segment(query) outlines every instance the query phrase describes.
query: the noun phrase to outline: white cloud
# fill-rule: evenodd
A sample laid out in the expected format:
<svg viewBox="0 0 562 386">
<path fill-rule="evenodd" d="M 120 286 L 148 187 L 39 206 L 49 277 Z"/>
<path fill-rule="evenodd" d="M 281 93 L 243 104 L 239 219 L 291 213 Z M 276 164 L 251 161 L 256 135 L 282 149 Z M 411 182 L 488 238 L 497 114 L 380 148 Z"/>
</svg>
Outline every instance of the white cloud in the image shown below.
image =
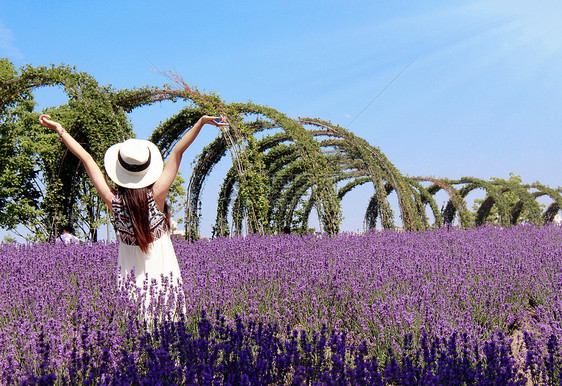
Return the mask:
<svg viewBox="0 0 562 386">
<path fill-rule="evenodd" d="M 12 31 L 5 27 L 0 20 L 0 57 L 7 57 L 12 60 L 22 60 L 24 56 L 18 48 L 14 44 L 15 39 L 13 35 Z"/>
</svg>

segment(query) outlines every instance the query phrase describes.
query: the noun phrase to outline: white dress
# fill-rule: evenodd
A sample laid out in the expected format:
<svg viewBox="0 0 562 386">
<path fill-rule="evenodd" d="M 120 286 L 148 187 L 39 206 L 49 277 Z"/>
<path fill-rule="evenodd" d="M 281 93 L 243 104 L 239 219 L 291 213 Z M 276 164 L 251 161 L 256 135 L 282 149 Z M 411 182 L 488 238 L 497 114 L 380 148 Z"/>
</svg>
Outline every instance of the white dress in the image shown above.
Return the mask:
<svg viewBox="0 0 562 386">
<path fill-rule="evenodd" d="M 158 239 L 152 242 L 147 253 L 142 252 L 139 246 L 129 245 L 122 242 L 119 243 L 119 250 L 118 265 L 120 272 L 120 278 L 129 273 L 134 267 L 137 287 L 142 288 L 148 275 L 148 284 L 152 283 L 152 279 L 155 279 L 159 288 L 161 285 L 162 275 L 171 279 L 173 285 L 178 285 L 178 279 L 181 284 L 181 274 L 169 233 L 166 233 Z"/>
<path fill-rule="evenodd" d="M 149 246 L 147 253 L 143 252 L 138 245 L 134 233 L 132 224 L 127 210 L 120 195 L 116 194 L 112 202 L 112 209 L 119 238 L 118 264 L 119 270 L 119 282 L 134 269 L 136 286 L 142 289 L 148 277 L 147 285 L 151 285 L 153 278 L 157 283 L 157 288 L 161 288 L 163 276 L 174 286 L 180 286 L 182 280 L 179 266 L 171 240 L 164 213 L 159 211 L 153 198 L 151 190 L 148 194 L 149 222 L 154 240 Z"/>
</svg>

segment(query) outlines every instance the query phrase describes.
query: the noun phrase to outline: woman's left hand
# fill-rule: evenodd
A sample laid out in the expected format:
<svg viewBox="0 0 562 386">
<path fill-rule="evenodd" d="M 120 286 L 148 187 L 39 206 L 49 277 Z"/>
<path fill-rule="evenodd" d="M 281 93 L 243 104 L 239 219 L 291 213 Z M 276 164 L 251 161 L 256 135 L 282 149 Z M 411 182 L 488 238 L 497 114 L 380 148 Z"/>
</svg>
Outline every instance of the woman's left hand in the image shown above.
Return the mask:
<svg viewBox="0 0 562 386">
<path fill-rule="evenodd" d="M 222 115 L 219 117 L 214 116 L 210 116 L 204 115 L 201 119 L 204 124 L 211 124 L 218 127 L 227 126 L 228 126 L 228 122 L 227 122 L 225 117 Z"/>
</svg>

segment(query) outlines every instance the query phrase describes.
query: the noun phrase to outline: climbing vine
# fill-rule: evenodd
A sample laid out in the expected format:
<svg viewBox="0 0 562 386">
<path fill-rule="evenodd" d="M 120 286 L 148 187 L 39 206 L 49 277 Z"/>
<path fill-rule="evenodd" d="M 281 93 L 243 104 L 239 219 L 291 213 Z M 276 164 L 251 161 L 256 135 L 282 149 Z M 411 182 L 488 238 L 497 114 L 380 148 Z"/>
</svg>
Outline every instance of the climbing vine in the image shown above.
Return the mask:
<svg viewBox="0 0 562 386">
<path fill-rule="evenodd" d="M 365 209 L 365 229 L 381 227 L 391 229 L 400 225 L 408 231 L 451 224 L 457 219 L 460 226 L 467 227 L 494 222 L 506 227 L 522 221 L 540 224 L 551 222 L 562 206 L 560 188 L 554 189 L 538 183 L 524 184 L 519 178 L 483 180 L 469 176 L 454 180 L 431 177 L 407 177 L 395 167 L 381 150 L 342 127 L 317 118 L 291 118 L 272 108 L 251 103 L 227 103 L 214 93 L 204 93 L 189 85 L 178 74 L 166 73 L 170 83 L 162 87 L 146 87 L 130 90 L 118 90 L 100 85 L 89 75 L 66 65 L 15 69 L 5 58 L 0 63 L 0 157 L 0 224 L 10 230 L 25 222 L 39 238 L 48 238 L 59 223 L 77 222 L 91 240 L 96 240 L 96 230 L 103 221 L 104 205 L 77 159 L 60 144 L 56 135 L 37 124 L 38 112 L 34 111 L 33 90 L 42 87 L 59 87 L 68 97 L 68 103 L 45 110 L 62 123 L 73 136 L 100 162 L 109 145 L 134 136 L 126 115 L 137 108 L 165 101 L 183 101 L 189 104 L 155 129 L 150 138 L 166 157 L 183 135 L 192 128 L 202 115 L 224 115 L 229 122 L 195 159 L 185 195 L 185 231 L 190 239 L 198 239 L 203 188 L 216 165 L 229 153 L 232 165 L 224 177 L 219 194 L 213 237 L 244 233 L 306 232 L 314 208 L 324 232 L 333 235 L 339 232 L 342 217 L 341 202 L 354 188 L 368 184 L 374 192 Z M 471 212 L 465 198 L 476 189 L 485 191 L 485 198 L 476 202 Z M 450 198 L 440 210 L 434 196 L 444 190 Z M 547 196 L 553 201 L 545 209 L 536 199 Z M 398 210 L 400 223 L 395 217 L 393 206 Z M 390 200 L 396 198 L 396 207 Z"/>
</svg>

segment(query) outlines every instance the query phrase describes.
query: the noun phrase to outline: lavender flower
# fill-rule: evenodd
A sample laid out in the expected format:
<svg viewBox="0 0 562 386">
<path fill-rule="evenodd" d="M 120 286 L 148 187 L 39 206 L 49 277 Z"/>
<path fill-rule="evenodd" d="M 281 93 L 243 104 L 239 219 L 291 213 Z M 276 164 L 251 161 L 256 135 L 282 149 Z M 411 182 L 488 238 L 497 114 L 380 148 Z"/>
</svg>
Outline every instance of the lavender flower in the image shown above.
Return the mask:
<svg viewBox="0 0 562 386">
<path fill-rule="evenodd" d="M 333 238 L 314 236 L 249 236 L 191 243 L 176 239 L 175 246 L 184 279 L 181 288 L 175 288 L 165 279 L 157 293 L 150 282 L 142 289 L 130 280 L 117 287 L 116 245 L 104 243 L 65 247 L 50 244 L 0 245 L 0 379 L 12 382 L 71 379 L 103 381 L 113 379 L 134 382 L 159 378 L 165 373 L 184 377 L 182 382 L 222 379 L 226 373 L 232 382 L 254 382 L 256 376 L 241 372 L 241 367 L 259 368 L 273 384 L 283 374 L 282 384 L 303 378 L 307 383 L 360 378 L 375 384 L 395 377 L 399 383 L 462 378 L 517 382 L 521 372 L 536 381 L 554 383 L 560 378 L 560 348 L 562 304 L 562 227 L 523 225 L 505 229 L 490 227 L 400 233 L 387 231 L 356 235 L 344 234 Z M 517 352 L 510 351 L 508 342 L 526 334 Z M 205 309 L 210 316 L 220 312 L 222 320 L 213 322 L 200 315 Z"/>
</svg>

